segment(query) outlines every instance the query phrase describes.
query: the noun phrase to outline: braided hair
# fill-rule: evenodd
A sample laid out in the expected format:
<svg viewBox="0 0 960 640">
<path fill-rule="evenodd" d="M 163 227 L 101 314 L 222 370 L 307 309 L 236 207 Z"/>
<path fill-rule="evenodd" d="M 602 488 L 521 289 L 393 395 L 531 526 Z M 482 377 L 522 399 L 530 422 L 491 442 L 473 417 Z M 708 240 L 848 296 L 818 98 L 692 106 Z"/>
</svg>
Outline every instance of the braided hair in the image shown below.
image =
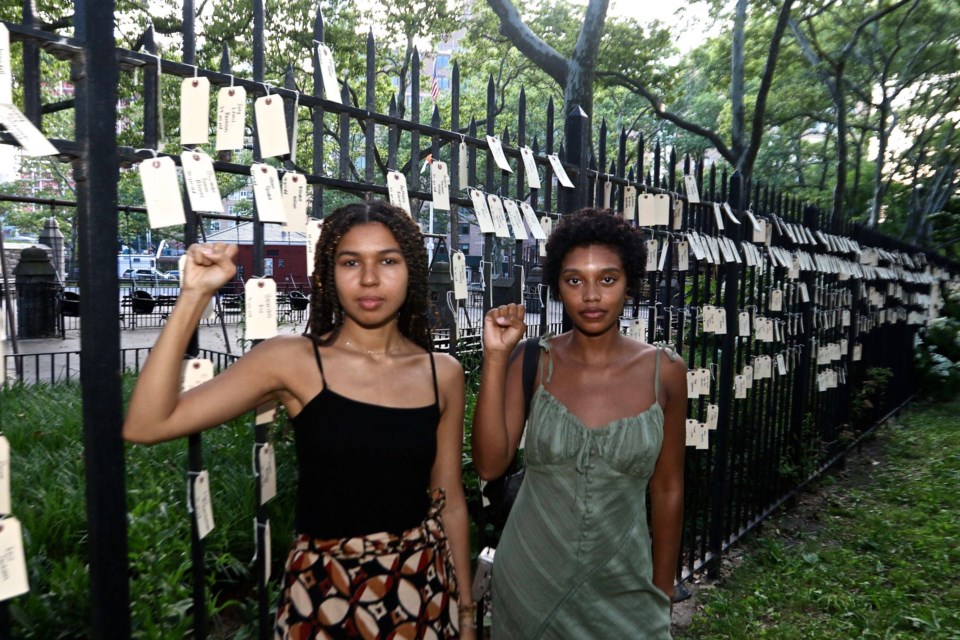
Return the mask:
<svg viewBox="0 0 960 640">
<path fill-rule="evenodd" d="M 366 224 L 379 223 L 387 227 L 399 245 L 408 269 L 408 284 L 406 298 L 398 313 L 398 327 L 401 334 L 426 350 L 432 352 L 433 346 L 426 318 L 427 300 L 427 254 L 419 227 L 404 210 L 382 201 L 371 201 L 344 205 L 325 218 L 316 248 L 312 284 L 310 316 L 305 335 L 321 346 L 331 345 L 336 339 L 344 320 L 344 313 L 339 301 L 335 283 L 336 253 L 342 237 L 354 227 Z"/>
</svg>

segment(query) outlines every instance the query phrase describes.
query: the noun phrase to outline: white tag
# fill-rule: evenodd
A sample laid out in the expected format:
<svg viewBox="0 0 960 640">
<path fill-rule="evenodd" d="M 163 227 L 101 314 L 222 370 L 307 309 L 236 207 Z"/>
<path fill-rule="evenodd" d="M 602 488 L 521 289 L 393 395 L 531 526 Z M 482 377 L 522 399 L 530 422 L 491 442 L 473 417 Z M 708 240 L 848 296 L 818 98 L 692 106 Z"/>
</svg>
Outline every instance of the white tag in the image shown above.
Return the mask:
<svg viewBox="0 0 960 640">
<path fill-rule="evenodd" d="M 536 214 L 531 205 L 527 202 L 521 202 L 520 207 L 527 225 L 528 226 L 533 237 L 538 240 L 546 240 L 547 236 L 542 227 L 539 220 L 537 219 Z"/>
<path fill-rule="evenodd" d="M 57 149 L 49 141 L 14 104 L 0 104 L 0 124 L 6 127 L 8 133 L 13 136 L 21 147 L 24 155 L 35 157 L 53 155 L 58 153 Z"/>
<path fill-rule="evenodd" d="M 246 95 L 244 88 L 239 86 L 221 88 L 218 92 L 217 113 L 217 126 L 215 147 L 217 151 L 242 149 L 244 145 L 245 129 Z"/>
<path fill-rule="evenodd" d="M 849 355 L 849 344 L 848 339 L 842 338 L 840 341 L 840 354 L 844 356 Z"/>
<path fill-rule="evenodd" d="M 276 496 L 277 491 L 276 478 L 276 465 L 274 448 L 271 443 L 267 443 L 257 448 L 260 490 L 260 504 L 263 505 Z"/>
<path fill-rule="evenodd" d="M 458 145 L 458 178 L 459 186 L 462 190 L 468 186 L 468 148 L 466 142 L 460 142 Z"/>
<path fill-rule="evenodd" d="M 734 380 L 735 394 L 735 399 L 745 399 L 747 396 L 747 390 L 746 383 L 745 379 L 743 375 L 736 375 Z"/>
<path fill-rule="evenodd" d="M 513 235 L 517 240 L 528 240 L 528 235 L 516 201 L 509 199 L 505 199 L 502 201 L 507 214 Z"/>
<path fill-rule="evenodd" d="M 329 48 L 325 44 L 317 42 L 316 45 L 316 50 L 321 73 L 324 93 L 324 97 L 330 101 L 342 104 L 333 56 Z"/>
<path fill-rule="evenodd" d="M 700 240 L 699 235 L 695 233 L 688 233 L 687 236 L 692 250 L 694 254 L 694 258 L 699 261 L 705 258 L 705 252 Z"/>
<path fill-rule="evenodd" d="M 688 399 L 691 399 L 699 397 L 699 376 L 697 370 L 689 370 L 687 373 L 687 391 Z"/>
<path fill-rule="evenodd" d="M 662 251 L 660 252 L 660 256 L 659 261 L 657 266 L 657 270 L 663 272 L 669 252 L 669 243 L 668 241 L 664 243 Z"/>
<path fill-rule="evenodd" d="M 271 278 L 252 278 L 245 283 L 245 323 L 244 337 L 249 340 L 266 339 L 274 337 L 277 333 L 276 282 Z"/>
<path fill-rule="evenodd" d="M 687 418 L 685 424 L 685 446 L 696 447 L 698 443 L 699 433 L 698 435 L 699 423 L 697 420 Z"/>
<path fill-rule="evenodd" d="M 700 199 L 696 179 L 694 175 L 686 174 L 684 176 L 684 181 L 688 204 L 699 203 Z"/>
<path fill-rule="evenodd" d="M 799 289 L 802 303 L 810 303 L 810 298 L 808 290 L 806 283 L 799 283 Z"/>
<path fill-rule="evenodd" d="M 738 313 L 738 335 L 744 337 L 750 337 L 750 314 L 746 311 L 742 311 Z"/>
<path fill-rule="evenodd" d="M 745 365 L 742 370 L 742 374 L 745 380 L 746 386 L 747 389 L 751 389 L 753 385 L 754 377 L 754 372 L 753 367 L 749 365 Z"/>
<path fill-rule="evenodd" d="M 454 297 L 458 300 L 466 300 L 468 296 L 468 292 L 466 278 L 466 272 L 465 255 L 460 251 L 455 251 L 452 256 L 451 268 L 452 270 L 452 277 L 454 288 Z"/>
<path fill-rule="evenodd" d="M 654 225 L 658 225 L 666 226 L 670 224 L 670 197 L 665 194 L 656 194 L 654 197 Z"/>
<path fill-rule="evenodd" d="M 752 241 L 755 243 L 765 243 L 768 236 L 767 229 L 767 220 L 758 220 L 753 226 Z"/>
<path fill-rule="evenodd" d="M 698 371 L 698 382 L 700 395 L 705 396 L 709 396 L 711 392 L 711 377 L 710 370 L 706 368 L 700 368 Z"/>
<path fill-rule="evenodd" d="M 728 242 L 729 239 L 725 237 L 719 237 L 717 240 L 718 248 L 722 255 L 724 261 L 728 263 L 736 261 L 736 252 L 734 248 L 733 250 Z"/>
<path fill-rule="evenodd" d="M 643 318 L 634 318 L 629 320 L 627 327 L 627 336 L 642 342 L 644 342 L 648 331 L 647 321 Z"/>
<path fill-rule="evenodd" d="M 732 223 L 737 224 L 741 224 L 733 212 L 731 206 L 725 201 L 722 205 L 723 210 L 727 217 Z"/>
<path fill-rule="evenodd" d="M 501 170 L 511 173 L 513 172 L 505 156 L 500 139 L 496 136 L 487 135 L 486 137 L 489 148 L 496 164 Z"/>
<path fill-rule="evenodd" d="M 257 208 L 257 215 L 260 222 L 286 223 L 286 216 L 278 175 L 276 169 L 266 164 L 254 163 L 250 167 L 254 197 Z"/>
<path fill-rule="evenodd" d="M 209 114 L 210 84 L 208 78 L 204 77 L 183 78 L 181 85 L 180 123 L 181 145 L 186 146 L 209 143 Z"/>
<path fill-rule="evenodd" d="M 603 189 L 603 193 L 602 208 L 607 209 L 611 209 L 612 198 L 613 184 L 608 180 L 604 181 Z"/>
<path fill-rule="evenodd" d="M 149 226 L 154 229 L 162 227 L 180 225 L 185 224 L 185 215 L 179 182 L 174 161 L 169 157 L 159 157 L 142 161 L 138 167 L 145 204 L 148 211 Z"/>
<path fill-rule="evenodd" d="M 222 202 L 216 178 L 216 173 L 210 158 L 203 150 L 185 151 L 181 155 L 181 164 L 183 171 L 184 181 L 191 206 L 194 211 L 224 213 Z"/>
<path fill-rule="evenodd" d="M 745 214 L 751 223 L 754 232 L 760 232 L 761 228 L 752 210 L 748 208 L 745 212 Z"/>
<path fill-rule="evenodd" d="M 10 486 L 11 482 L 10 477 L 10 460 L 11 462 L 9 442 L 4 435 L 0 434 L 0 514 L 5 515 L 12 513 L 10 490 Z"/>
<path fill-rule="evenodd" d="M 657 255 L 658 245 L 657 240 L 654 239 L 646 241 L 646 250 L 647 252 L 645 270 L 649 273 L 655 271 L 657 268 Z"/>
<path fill-rule="evenodd" d="M 9 517 L 0 521 L 0 601 L 5 601 L 28 592 L 29 586 L 23 541 L 22 530 L 19 520 L 13 517 Z"/>
<path fill-rule="evenodd" d="M 254 101 L 254 108 L 256 123 L 256 131 L 261 157 L 266 158 L 287 155 L 290 151 L 283 99 L 277 95 L 265 95 Z"/>
<path fill-rule="evenodd" d="M 709 448 L 709 431 L 704 423 L 698 423 L 696 431 L 697 437 L 697 443 L 695 447 L 698 450 L 705 450 Z"/>
<path fill-rule="evenodd" d="M 862 358 L 862 344 L 855 344 L 853 349 L 853 353 L 852 360 L 855 361 L 860 361 Z"/>
<path fill-rule="evenodd" d="M 430 164 L 431 186 L 434 208 L 439 210 L 450 211 L 450 189 L 448 169 L 446 163 L 439 161 L 435 161 Z"/>
<path fill-rule="evenodd" d="M 656 219 L 656 212 L 653 194 L 647 193 L 643 193 L 638 195 L 637 204 L 637 222 L 638 226 L 653 226 Z"/>
<path fill-rule="evenodd" d="M 483 193 L 476 189 L 470 189 L 469 194 L 474 206 L 474 210 L 481 233 L 492 233 L 496 230 L 488 208 L 487 201 Z"/>
<path fill-rule="evenodd" d="M 782 353 L 776 356 L 777 367 L 779 375 L 786 375 L 788 371 L 785 358 Z"/>
<path fill-rule="evenodd" d="M 10 51 L 9 32 L 5 25 L 0 24 L 0 104 L 13 104 L 12 91 L 12 71 L 10 57 Z"/>
<path fill-rule="evenodd" d="M 390 203 L 395 206 L 400 208 L 412 217 L 409 200 L 409 196 L 406 178 L 403 174 L 397 171 L 388 171 L 387 176 L 388 198 Z"/>
<path fill-rule="evenodd" d="M 511 238 L 510 233 L 501 199 L 495 194 L 489 194 L 487 197 L 489 209 L 494 226 L 496 237 Z"/>
<path fill-rule="evenodd" d="M 677 258 L 677 271 L 685 271 L 689 270 L 689 245 L 687 241 L 681 240 L 676 244 Z"/>
<path fill-rule="evenodd" d="M 714 307 L 711 305 L 705 305 L 703 308 L 703 331 L 706 333 L 715 333 L 716 329 L 716 323 L 717 319 L 714 313 Z"/>
<path fill-rule="evenodd" d="M 706 419 L 705 426 L 710 430 L 714 430 L 718 427 L 719 408 L 717 404 L 707 404 Z"/>
<path fill-rule="evenodd" d="M 772 311 L 781 311 L 783 306 L 783 293 L 781 289 L 777 288 L 771 291 L 770 299 L 769 304 L 769 309 Z"/>
<path fill-rule="evenodd" d="M 727 332 L 727 315 L 725 307 L 715 307 L 714 312 L 716 319 L 715 324 L 716 328 L 715 332 L 719 335 L 725 335 Z"/>
<path fill-rule="evenodd" d="M 315 267 L 315 255 L 317 244 L 319 240 L 322 228 L 323 220 L 313 219 L 308 219 L 306 232 L 307 240 L 307 247 L 306 256 L 307 260 L 305 273 L 310 277 L 314 273 Z"/>
<path fill-rule="evenodd" d="M 282 198 L 287 230 L 292 233 L 305 233 L 307 224 L 308 188 L 307 180 L 303 175 L 293 172 L 286 172 L 282 180 Z"/>
<path fill-rule="evenodd" d="M 193 499 L 192 503 L 193 513 L 197 524 L 198 536 L 201 540 L 207 536 L 215 527 L 209 484 L 209 476 L 207 470 L 202 470 L 192 480 L 192 495 Z"/>
<path fill-rule="evenodd" d="M 682 229 L 682 223 L 683 203 L 679 198 L 675 198 L 673 202 L 672 227 L 673 230 L 678 231 Z"/>
<path fill-rule="evenodd" d="M 725 229 L 722 214 L 720 205 L 718 203 L 714 203 L 712 208 L 716 224 L 717 230 L 722 231 Z"/>
<path fill-rule="evenodd" d="M 527 146 L 520 147 L 521 156 L 524 166 L 527 186 L 532 189 L 540 189 L 541 183 L 536 164 L 534 154 L 531 148 Z"/>
<path fill-rule="evenodd" d="M 264 586 L 268 584 L 271 578 L 272 564 L 271 534 L 270 521 L 266 520 L 263 525 L 263 545 L 262 550 L 264 561 L 264 572 L 263 581 Z"/>
<path fill-rule="evenodd" d="M 623 216 L 626 221 L 633 221 L 636 219 L 637 193 L 635 186 L 629 185 L 624 189 L 624 205 Z"/>
<path fill-rule="evenodd" d="M 180 388 L 181 394 L 214 378 L 214 368 L 213 364 L 209 359 L 201 358 L 193 358 L 182 361 L 181 367 Z"/>
<path fill-rule="evenodd" d="M 556 154 L 552 154 L 547 156 L 558 182 L 563 186 L 569 188 L 574 188 L 574 186 L 567 174 L 560 160 Z"/>
<path fill-rule="evenodd" d="M 849 309 L 844 309 L 842 312 L 842 327 L 849 327 L 851 324 L 851 313 Z"/>
</svg>

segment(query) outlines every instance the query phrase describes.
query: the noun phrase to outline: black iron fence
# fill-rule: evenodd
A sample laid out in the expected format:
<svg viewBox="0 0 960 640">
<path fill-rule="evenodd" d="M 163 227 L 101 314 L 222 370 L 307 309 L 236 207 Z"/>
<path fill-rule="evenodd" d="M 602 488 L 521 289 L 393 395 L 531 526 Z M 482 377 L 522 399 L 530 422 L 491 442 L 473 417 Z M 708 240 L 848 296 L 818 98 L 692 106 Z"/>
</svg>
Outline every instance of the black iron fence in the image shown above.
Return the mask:
<svg viewBox="0 0 960 640">
<path fill-rule="evenodd" d="M 583 205 L 613 207 L 643 226 L 651 244 L 645 297 L 633 301 L 623 320 L 624 329 L 642 339 L 674 344 L 690 367 L 686 519 L 678 578 L 716 565 L 724 550 L 812 478 L 837 461 L 882 417 L 909 399 L 915 391 L 911 354 L 914 334 L 935 307 L 939 282 L 958 273 L 957 266 L 909 245 L 846 223 L 841 211 L 827 215 L 742 176 L 647 143 L 642 135 L 624 131 L 611 135 L 603 122 L 594 141 L 588 120 L 579 107 L 557 119 L 552 102 L 535 108 L 545 111 L 545 127 L 532 134 L 524 94 L 508 118 L 499 113 L 493 83 L 489 82 L 486 112 L 467 121 L 460 109 L 460 69 L 454 64 L 446 122 L 435 104 L 428 122 L 421 122 L 420 56 L 412 58 L 409 119 L 376 112 L 376 58 L 372 34 L 367 43 L 367 82 L 356 94 L 346 83 L 339 88 L 343 103 L 326 99 L 315 51 L 312 92 L 299 92 L 288 69 L 283 88 L 264 85 L 262 0 L 253 1 L 253 73 L 249 79 L 234 76 L 226 53 L 218 71 L 194 67 L 192 18 L 185 21 L 182 61 L 158 58 L 151 30 L 144 35 L 145 51 L 114 49 L 112 2 L 78 2 L 75 36 L 67 37 L 36 30 L 33 15 L 6 27 L 22 49 L 23 104 L 27 117 L 42 126 L 45 114 L 76 106 L 76 139 L 53 139 L 61 157 L 72 162 L 77 183 L 81 247 L 80 320 L 83 357 L 48 366 L 54 383 L 81 367 L 87 442 L 92 444 L 87 477 L 93 637 L 129 638 L 126 562 L 123 463 L 121 396 L 116 363 L 131 360 L 136 370 L 142 353 L 119 351 L 119 328 L 161 321 L 173 293 L 141 287 L 126 292 L 116 277 L 114 254 L 117 168 L 161 155 L 158 94 L 163 78 L 206 77 L 213 86 L 242 86 L 250 99 L 269 94 L 283 102 L 289 118 L 311 123 L 312 167 L 302 167 L 289 155 L 278 163 L 281 171 L 298 171 L 312 188 L 312 215 L 322 218 L 328 191 L 385 198 L 387 171 L 403 173 L 415 215 L 434 196 L 420 165 L 428 156 L 449 166 L 450 191 L 449 246 L 460 247 L 460 223 L 477 227 L 476 205 L 492 206 L 496 215 L 503 202 L 529 204 L 538 218 L 552 220 Z M 435 327 L 437 347 L 457 355 L 478 350 L 482 311 L 501 301 L 527 302 L 532 336 L 561 328 L 560 310 L 532 275 L 539 258 L 535 242 L 519 239 L 524 224 L 513 222 L 503 237 L 483 233 L 482 286 L 456 302 L 444 287 L 436 293 L 433 313 L 440 319 L 448 303 L 453 325 Z M 134 147 L 117 147 L 113 123 L 118 73 L 139 81 L 143 139 Z M 75 63 L 76 99 L 69 104 L 42 104 L 39 50 Z M 204 546 L 193 523 L 194 638 L 207 636 Z M 255 276 L 263 267 L 264 228 L 255 205 L 253 216 L 218 216 L 189 210 L 184 238 L 194 242 L 207 217 L 253 222 Z M 263 553 L 257 553 L 254 577 L 259 588 L 259 638 L 271 636 Z M 249 175 L 251 167 L 222 152 L 212 163 L 218 174 Z M 191 475 L 204 469 L 199 435 L 189 439 Z M 867 380 L 883 378 L 885 370 L 894 376 L 883 392 L 864 398 Z M 496 162 L 488 136 L 498 139 L 511 172 Z M 258 549 L 264 546 L 265 511 L 256 507 Z M 527 148 L 541 186 L 533 186 L 523 168 Z M 254 444 L 261 447 L 268 439 L 265 425 L 254 425 Z M 221 296 L 223 322 L 232 311 L 230 296 Z M 317 15 L 313 39 L 323 42 L 323 22 Z M 29 356 L 17 356 L 21 370 L 31 367 Z M 574 186 L 560 185 L 559 166 Z M 253 158 L 260 162 L 258 138 L 254 135 Z M 111 127 L 94 126 L 109 115 Z M 0 604 L 0 632 L 6 609 Z"/>
</svg>

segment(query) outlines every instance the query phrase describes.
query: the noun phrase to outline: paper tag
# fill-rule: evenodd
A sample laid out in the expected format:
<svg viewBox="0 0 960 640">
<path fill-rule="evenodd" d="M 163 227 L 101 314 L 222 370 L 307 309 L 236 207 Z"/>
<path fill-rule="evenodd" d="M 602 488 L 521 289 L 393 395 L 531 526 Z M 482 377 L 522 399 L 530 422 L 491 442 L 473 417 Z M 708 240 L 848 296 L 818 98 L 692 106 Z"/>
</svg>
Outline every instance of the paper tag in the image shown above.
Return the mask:
<svg viewBox="0 0 960 640">
<path fill-rule="evenodd" d="M 502 201 L 508 217 L 513 235 L 517 240 L 528 240 L 528 235 L 519 208 L 515 200 L 509 199 L 505 199 Z"/>
<path fill-rule="evenodd" d="M 6 127 L 8 133 L 13 136 L 21 147 L 21 151 L 25 155 L 35 157 L 53 155 L 58 153 L 57 149 L 14 104 L 0 104 L 0 124 Z"/>
<path fill-rule="evenodd" d="M 753 367 L 749 365 L 745 365 L 742 370 L 742 374 L 745 380 L 747 390 L 753 387 L 754 376 L 754 372 Z"/>
<path fill-rule="evenodd" d="M 4 601 L 28 592 L 29 588 L 21 524 L 17 518 L 9 517 L 0 521 L 0 601 Z"/>
<path fill-rule="evenodd" d="M 8 440 L 4 435 L 0 434 L 0 515 L 6 515 L 12 512 L 10 492 L 10 449 Z"/>
<path fill-rule="evenodd" d="M 771 290 L 771 293 L 769 303 L 769 309 L 772 311 L 781 311 L 783 307 L 783 291 L 778 288 Z"/>
<path fill-rule="evenodd" d="M 181 145 L 186 146 L 209 143 L 209 112 L 210 84 L 207 77 L 193 77 L 191 78 L 184 78 L 181 84 L 180 107 L 180 131 Z"/>
<path fill-rule="evenodd" d="M 672 230 L 678 231 L 682 229 L 683 202 L 678 198 L 673 199 L 672 224 Z"/>
<path fill-rule="evenodd" d="M 637 202 L 637 222 L 638 226 L 654 226 L 656 218 L 656 212 L 653 194 L 645 193 L 638 195 Z"/>
<path fill-rule="evenodd" d="M 607 179 L 603 185 L 603 193 L 602 208 L 607 209 L 611 209 L 612 201 L 613 183 Z"/>
<path fill-rule="evenodd" d="M 694 175 L 686 174 L 684 176 L 684 184 L 688 203 L 697 203 L 701 202 L 699 195 L 696 179 Z"/>
<path fill-rule="evenodd" d="M 742 311 L 738 313 L 738 335 L 742 337 L 750 337 L 750 314 L 746 311 Z"/>
<path fill-rule="evenodd" d="M 388 171 L 387 176 L 388 198 L 391 204 L 402 209 L 412 217 L 409 200 L 409 195 L 406 178 L 403 174 L 397 171 Z"/>
<path fill-rule="evenodd" d="M 701 260 L 705 258 L 705 252 L 703 246 L 700 241 L 699 235 L 693 232 L 687 234 L 687 237 L 694 255 L 695 260 Z"/>
<path fill-rule="evenodd" d="M 502 170 L 513 174 L 513 172 L 505 156 L 500 139 L 496 136 L 487 135 L 486 137 L 490 151 L 497 166 Z"/>
<path fill-rule="evenodd" d="M 185 224 L 185 214 L 175 164 L 171 157 L 159 157 L 142 161 L 138 167 L 145 204 L 148 211 L 149 226 L 154 229 L 162 227 Z"/>
<path fill-rule="evenodd" d="M 637 196 L 636 186 L 628 185 L 624 191 L 624 205 L 623 216 L 625 220 L 630 221 L 636 220 Z"/>
<path fill-rule="evenodd" d="M 544 231 L 531 205 L 527 202 L 521 202 L 520 207 L 527 225 L 528 226 L 533 237 L 538 240 L 547 240 L 547 235 Z"/>
<path fill-rule="evenodd" d="M 467 188 L 469 179 L 468 176 L 468 148 L 466 142 L 460 142 L 458 145 L 458 181 L 460 189 Z"/>
<path fill-rule="evenodd" d="M 181 394 L 214 378 L 214 368 L 213 364 L 209 359 L 201 358 L 191 358 L 183 361 L 181 367 L 180 388 Z"/>
<path fill-rule="evenodd" d="M 256 124 L 256 132 L 261 157 L 266 158 L 287 155 L 290 151 L 283 99 L 277 95 L 265 95 L 254 101 L 254 108 Z"/>
<path fill-rule="evenodd" d="M 198 536 L 201 540 L 207 536 L 215 527 L 209 484 L 209 477 L 207 469 L 199 472 L 196 476 L 192 478 L 192 503 L 193 514 L 197 524 Z"/>
<path fill-rule="evenodd" d="M 646 241 L 646 264 L 645 269 L 648 273 L 656 271 L 658 262 L 657 257 L 658 244 L 656 240 L 654 239 Z"/>
<path fill-rule="evenodd" d="M 747 390 L 746 383 L 745 379 L 743 375 L 737 375 L 734 377 L 735 399 L 745 399 L 747 396 Z"/>
<path fill-rule="evenodd" d="M 648 330 L 647 321 L 643 318 L 633 318 L 628 321 L 627 330 L 627 336 L 642 342 L 645 340 Z"/>
<path fill-rule="evenodd" d="M 842 327 L 849 327 L 851 324 L 851 313 L 849 309 L 844 309 L 842 312 Z"/>
<path fill-rule="evenodd" d="M 494 224 L 488 208 L 487 201 L 483 193 L 476 189 L 470 189 L 469 194 L 473 204 L 476 217 L 481 233 L 493 233 L 495 230 Z"/>
<path fill-rule="evenodd" d="M 266 164 L 253 163 L 250 170 L 255 203 L 257 208 L 257 215 L 260 222 L 286 223 L 286 215 L 278 175 L 276 169 Z"/>
<path fill-rule="evenodd" d="M 319 240 L 322 228 L 323 220 L 314 219 L 310 218 L 307 223 L 306 234 L 307 238 L 306 265 L 306 272 L 309 276 L 313 274 L 315 269 L 315 256 L 317 244 Z"/>
<path fill-rule="evenodd" d="M 455 251 L 452 256 L 451 266 L 454 289 L 454 298 L 458 300 L 466 300 L 468 296 L 465 257 L 464 253 L 460 251 Z"/>
<path fill-rule="evenodd" d="M 270 581 L 272 568 L 272 558 L 270 521 L 266 520 L 263 524 L 263 543 L 262 550 L 264 567 L 263 586 L 267 585 Z M 256 527 L 256 519 L 255 524 Z"/>
<path fill-rule="evenodd" d="M 699 376 L 697 370 L 689 370 L 687 373 L 687 391 L 688 399 L 691 399 L 699 397 Z"/>
<path fill-rule="evenodd" d="M 741 224 L 733 212 L 731 206 L 725 201 L 722 205 L 723 210 L 727 217 L 732 223 L 737 224 Z"/>
<path fill-rule="evenodd" d="M 450 211 L 450 189 L 448 169 L 446 163 L 439 161 L 433 161 L 430 166 L 432 196 L 434 208 L 445 211 Z"/>
<path fill-rule="evenodd" d="M 305 233 L 307 224 L 308 191 L 308 184 L 306 179 L 303 175 L 293 172 L 286 172 L 282 180 L 282 199 L 287 231 L 293 233 Z"/>
<path fill-rule="evenodd" d="M 502 202 L 498 195 L 492 194 L 488 194 L 487 199 L 490 213 L 493 223 L 496 237 L 508 238 L 511 237 Z"/>
<path fill-rule="evenodd" d="M 181 156 L 181 162 L 185 184 L 191 207 L 194 211 L 224 213 L 223 207 L 215 172 L 211 159 L 207 154 L 200 150 L 183 152 Z"/>
<path fill-rule="evenodd" d="M 259 426 L 272 424 L 271 423 L 275 420 L 277 411 L 277 403 L 273 401 L 269 401 L 257 406 L 255 413 L 255 424 Z"/>
<path fill-rule="evenodd" d="M 755 233 L 761 230 L 759 223 L 751 209 L 747 208 L 744 212 L 751 224 Z"/>
<path fill-rule="evenodd" d="M 697 420 L 687 418 L 685 424 L 685 446 L 696 447 L 698 443 L 699 435 L 698 431 L 699 427 L 699 423 Z"/>
<path fill-rule="evenodd" d="M 556 154 L 552 154 L 547 156 L 558 182 L 563 186 L 569 188 L 574 188 L 574 186 L 567 174 L 560 160 Z"/>
<path fill-rule="evenodd" d="M 678 271 L 685 271 L 689 270 L 689 245 L 687 241 L 681 240 L 676 245 L 676 253 L 677 257 L 676 262 Z"/>
<path fill-rule="evenodd" d="M 753 226 L 752 241 L 755 243 L 765 243 L 768 236 L 767 229 L 767 220 L 758 220 Z"/>
<path fill-rule="evenodd" d="M 670 224 L 670 197 L 665 194 L 656 194 L 654 197 L 654 225 L 661 225 L 666 226 Z"/>
<path fill-rule="evenodd" d="M 712 208 L 717 229 L 717 230 L 722 231 L 725 229 L 722 214 L 720 205 L 714 202 Z"/>
<path fill-rule="evenodd" d="M 810 303 L 810 298 L 808 290 L 806 283 L 799 283 L 799 289 L 802 303 Z"/>
<path fill-rule="evenodd" d="M 271 278 L 252 278 L 245 283 L 245 324 L 244 337 L 249 340 L 266 339 L 274 337 L 277 333 L 276 282 Z"/>
<path fill-rule="evenodd" d="M 316 49 L 324 92 L 324 97 L 330 101 L 342 104 L 333 55 L 329 48 L 323 43 L 316 42 Z"/>
<path fill-rule="evenodd" d="M 853 348 L 853 352 L 852 361 L 860 361 L 862 358 L 862 344 L 855 344 Z"/>
<path fill-rule="evenodd" d="M 714 324 L 716 328 L 715 332 L 719 335 L 725 335 L 727 332 L 727 316 L 726 309 L 722 307 L 715 307 L 714 312 L 716 319 Z"/>
<path fill-rule="evenodd" d="M 664 270 L 666 262 L 669 252 L 669 242 L 665 242 L 662 249 L 657 267 L 657 270 L 662 272 Z"/>
<path fill-rule="evenodd" d="M 705 426 L 710 430 L 714 430 L 718 427 L 719 408 L 717 404 L 707 404 L 706 419 Z"/>
<path fill-rule="evenodd" d="M 217 111 L 217 125 L 215 147 L 217 151 L 242 149 L 244 145 L 245 129 L 246 95 L 245 88 L 238 86 L 220 88 L 218 92 Z"/>
<path fill-rule="evenodd" d="M 524 165 L 527 186 L 532 189 L 540 189 L 541 183 L 536 164 L 534 154 L 531 148 L 527 146 L 520 147 L 522 161 Z"/>
<path fill-rule="evenodd" d="M 704 423 L 698 423 L 696 431 L 697 441 L 695 448 L 698 450 L 705 450 L 709 448 L 709 431 Z"/>
<path fill-rule="evenodd" d="M 777 367 L 779 375 L 786 375 L 788 371 L 785 358 L 782 353 L 776 356 Z"/>
<path fill-rule="evenodd" d="M 700 395 L 705 396 L 709 396 L 711 392 L 711 377 L 710 370 L 706 368 L 700 368 L 698 371 L 698 386 Z"/>
<path fill-rule="evenodd" d="M 260 489 L 260 504 L 263 505 L 276 496 L 277 491 L 276 478 L 276 465 L 274 448 L 271 443 L 267 443 L 257 448 L 258 470 Z"/>
</svg>

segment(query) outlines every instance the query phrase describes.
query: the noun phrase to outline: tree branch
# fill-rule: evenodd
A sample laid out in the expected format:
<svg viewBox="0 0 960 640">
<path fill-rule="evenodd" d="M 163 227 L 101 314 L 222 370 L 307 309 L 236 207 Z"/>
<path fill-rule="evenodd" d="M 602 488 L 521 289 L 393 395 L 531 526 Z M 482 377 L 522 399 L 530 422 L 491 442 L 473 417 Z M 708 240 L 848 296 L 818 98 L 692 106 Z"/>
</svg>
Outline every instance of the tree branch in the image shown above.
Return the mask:
<svg viewBox="0 0 960 640">
<path fill-rule="evenodd" d="M 534 33 L 523 21 L 513 4 L 510 0 L 487 0 L 491 8 L 500 20 L 500 30 L 518 50 L 557 82 L 561 87 L 565 87 L 566 83 L 569 61 Z"/>
</svg>

